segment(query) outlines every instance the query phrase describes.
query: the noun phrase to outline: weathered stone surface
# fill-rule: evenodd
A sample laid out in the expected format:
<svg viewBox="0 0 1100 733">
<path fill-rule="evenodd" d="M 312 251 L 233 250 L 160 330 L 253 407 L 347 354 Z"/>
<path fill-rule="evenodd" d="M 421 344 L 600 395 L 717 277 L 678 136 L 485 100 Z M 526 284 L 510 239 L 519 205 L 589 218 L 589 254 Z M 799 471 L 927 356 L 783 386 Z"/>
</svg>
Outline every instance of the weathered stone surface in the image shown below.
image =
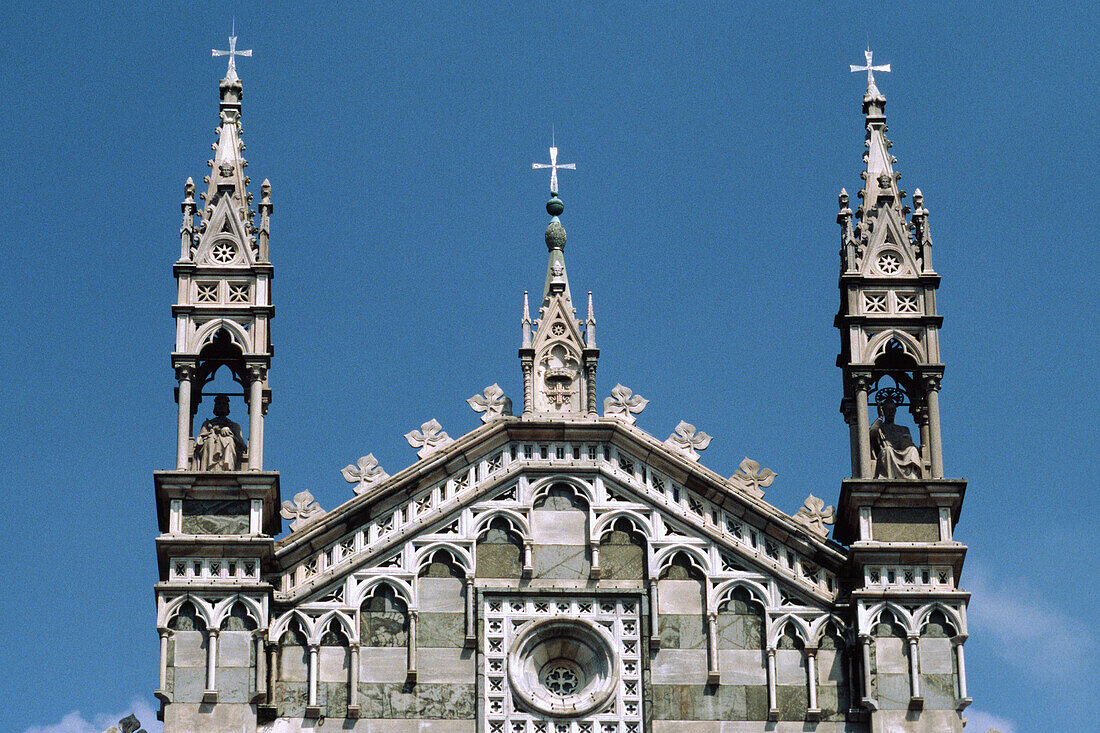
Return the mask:
<svg viewBox="0 0 1100 733">
<path fill-rule="evenodd" d="M 707 643 L 705 622 L 701 616 L 674 614 L 667 614 L 658 616 L 659 632 L 662 648 L 673 649 L 705 649 Z"/>
<path fill-rule="evenodd" d="M 200 668 L 176 668 L 174 680 L 174 700 L 180 702 L 200 702 L 205 687 L 205 670 Z"/>
<path fill-rule="evenodd" d="M 615 531 L 609 534 L 600 545 L 600 564 L 602 577 L 606 579 L 643 579 L 645 572 L 645 547 L 631 541 L 628 533 Z"/>
<path fill-rule="evenodd" d="M 254 648 L 251 632 L 242 631 L 223 631 L 219 634 L 218 645 L 218 667 L 247 667 L 251 664 Z"/>
<path fill-rule="evenodd" d="M 799 650 L 778 649 L 775 654 L 776 662 L 777 684 L 782 685 L 807 685 L 807 666 L 803 653 Z"/>
<path fill-rule="evenodd" d="M 920 686 L 921 694 L 924 699 L 924 709 L 947 709 L 952 710 L 956 708 L 956 683 L 954 674 L 920 674 Z"/>
<path fill-rule="evenodd" d="M 718 613 L 716 624 L 717 639 L 719 649 L 756 650 L 764 648 L 764 628 L 763 619 L 755 614 Z"/>
<path fill-rule="evenodd" d="M 349 677 L 350 651 L 347 647 L 333 646 L 323 646 L 319 649 L 318 658 L 319 673 L 318 678 L 320 682 L 346 682 Z"/>
<path fill-rule="evenodd" d="M 767 716 L 767 688 L 760 686 L 722 685 L 716 686 L 677 685 L 653 685 L 652 717 L 655 731 L 659 720 L 692 721 L 737 721 L 752 720 L 765 721 Z"/>
<path fill-rule="evenodd" d="M 777 704 L 779 712 L 779 718 L 783 720 L 800 721 L 805 719 L 808 705 L 808 691 L 806 686 L 788 686 L 782 685 L 777 687 Z"/>
<path fill-rule="evenodd" d="M 948 638 L 922 637 L 918 644 L 920 671 L 927 674 L 952 674 L 954 670 L 954 654 L 952 644 Z"/>
<path fill-rule="evenodd" d="M 487 578 L 509 578 L 518 579 L 522 576 L 523 560 L 523 549 L 522 544 L 503 531 L 490 528 L 476 546 L 477 576 Z"/>
<path fill-rule="evenodd" d="M 905 731 L 905 733 L 963 733 L 962 719 L 956 711 L 931 710 L 926 709 L 917 713 L 907 710 L 883 710 L 876 716 L 881 724 L 881 730 L 888 731 Z M 968 728 L 967 733 L 972 733 Z"/>
<path fill-rule="evenodd" d="M 359 687 L 360 717 L 365 718 L 419 718 L 454 719 L 473 718 L 475 711 L 475 686 L 471 684 L 418 684 L 411 687 L 381 683 L 361 683 Z"/>
<path fill-rule="evenodd" d="M 719 649 L 719 663 L 720 681 L 722 685 L 765 685 L 767 680 L 766 657 L 764 650 Z"/>
<path fill-rule="evenodd" d="M 423 577 L 418 580 L 418 587 L 419 609 L 421 613 L 464 613 L 465 605 L 465 583 L 463 579 L 451 577 Z"/>
<path fill-rule="evenodd" d="M 397 683 L 404 682 L 407 676 L 407 650 L 403 647 L 363 647 L 360 651 L 360 674 L 359 678 L 361 682 L 386 682 Z"/>
<path fill-rule="evenodd" d="M 248 534 L 250 528 L 249 524 L 250 502 L 246 500 L 209 500 L 187 499 L 182 502 L 182 512 L 181 531 L 187 534 Z"/>
<path fill-rule="evenodd" d="M 910 697 L 910 682 L 907 674 L 893 674 L 879 673 L 877 677 L 876 691 L 879 707 L 883 709 L 908 709 Z"/>
<path fill-rule="evenodd" d="M 203 632 L 195 631 L 175 631 L 172 636 L 174 643 L 174 649 L 173 662 L 176 667 L 183 668 L 206 668 L 206 653 L 205 636 Z"/>
<path fill-rule="evenodd" d="M 250 701 L 252 676 L 249 668 L 219 668 L 216 681 L 219 694 L 219 703 L 246 703 Z"/>
<path fill-rule="evenodd" d="M 279 651 L 279 679 L 288 682 L 305 682 L 308 678 L 308 651 L 305 647 L 295 646 L 282 646 Z"/>
<path fill-rule="evenodd" d="M 450 647 L 448 648 L 428 648 L 418 649 L 418 683 L 463 683 L 474 684 L 476 676 L 476 655 L 472 649 Z"/>
<path fill-rule="evenodd" d="M 418 648 L 443 647 L 462 647 L 465 643 L 465 616 L 460 613 L 421 613 L 418 617 L 416 632 L 417 636 L 416 640 Z"/>
<path fill-rule="evenodd" d="M 276 681 L 273 690 L 273 700 L 281 717 L 303 717 L 308 700 L 308 686 L 306 682 Z"/>
<path fill-rule="evenodd" d="M 651 664 L 651 680 L 654 685 L 664 684 L 683 685 L 700 685 L 705 684 L 707 675 L 707 655 L 705 649 L 669 649 L 661 648 L 654 657 Z"/>
<path fill-rule="evenodd" d="M 587 541 L 587 512 L 571 507 L 559 509 L 542 508 L 531 511 L 531 529 L 533 542 L 537 545 L 565 545 L 584 546 Z M 560 497 L 548 497 L 547 501 L 560 501 Z"/>
<path fill-rule="evenodd" d="M 533 574 L 535 578 L 556 579 L 586 579 L 590 572 L 590 561 L 587 548 L 583 545 L 579 546 L 565 545 L 541 545 L 536 544 L 532 551 Z"/>
<path fill-rule="evenodd" d="M 884 674 L 901 673 L 907 673 L 909 668 L 907 649 L 907 641 L 901 638 L 893 637 L 880 637 L 875 640 L 877 671 Z"/>
<path fill-rule="evenodd" d="M 326 717 L 339 718 L 346 718 L 348 686 L 346 681 L 340 683 L 334 682 L 322 683 L 318 684 L 318 702 L 323 705 Z"/>
<path fill-rule="evenodd" d="M 873 507 L 872 512 L 872 534 L 876 541 L 904 541 L 935 542 L 939 540 L 938 510 L 934 507 Z"/>
<path fill-rule="evenodd" d="M 703 616 L 704 603 L 703 584 L 696 580 L 679 580 L 666 579 L 658 581 L 658 604 L 659 614 L 681 614 Z"/>
</svg>

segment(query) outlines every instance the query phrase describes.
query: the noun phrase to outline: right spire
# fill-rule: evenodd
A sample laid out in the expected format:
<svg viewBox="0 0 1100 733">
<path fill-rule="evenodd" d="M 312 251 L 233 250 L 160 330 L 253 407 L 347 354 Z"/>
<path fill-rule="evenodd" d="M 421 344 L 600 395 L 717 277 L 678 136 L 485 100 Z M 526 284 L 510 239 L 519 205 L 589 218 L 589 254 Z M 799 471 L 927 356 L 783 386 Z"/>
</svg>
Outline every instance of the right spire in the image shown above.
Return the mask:
<svg viewBox="0 0 1100 733">
<path fill-rule="evenodd" d="M 842 304 L 835 323 L 843 335 L 838 363 L 845 371 L 843 411 L 852 432 L 852 469 L 854 478 L 941 478 L 943 474 L 938 407 L 938 389 L 943 370 L 939 353 L 939 329 L 942 319 L 936 312 L 935 293 L 940 279 L 932 269 L 928 214 L 919 191 L 913 196 L 914 211 L 905 205 L 906 192 L 900 189 L 885 116 L 886 99 L 875 83 L 873 72 L 890 72 L 890 65 L 874 65 L 871 52 L 866 51 L 866 65 L 850 67 L 852 72 L 868 72 L 867 88 L 862 103 L 866 132 L 861 202 L 853 215 L 846 190 L 841 190 L 838 219 L 842 234 L 840 287 Z M 901 407 L 907 408 L 919 433 L 919 443 L 902 437 L 892 415 Z M 893 445 L 883 431 L 896 433 L 897 455 L 892 455 L 885 444 Z M 868 408 L 877 410 L 879 421 L 869 425 Z"/>
</svg>

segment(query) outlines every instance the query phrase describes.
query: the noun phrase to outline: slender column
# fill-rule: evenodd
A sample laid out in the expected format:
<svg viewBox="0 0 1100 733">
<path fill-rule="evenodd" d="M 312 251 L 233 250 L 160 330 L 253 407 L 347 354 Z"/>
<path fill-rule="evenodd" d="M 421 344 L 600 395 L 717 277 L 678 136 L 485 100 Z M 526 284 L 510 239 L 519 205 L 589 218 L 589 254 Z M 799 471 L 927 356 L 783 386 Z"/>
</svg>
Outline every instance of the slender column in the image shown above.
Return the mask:
<svg viewBox="0 0 1100 733">
<path fill-rule="evenodd" d="M 777 704 L 775 648 L 767 648 L 767 680 L 768 690 L 769 720 L 773 720 L 778 709 Z"/>
<path fill-rule="evenodd" d="M 268 644 L 266 649 L 268 661 L 267 668 L 267 702 L 272 703 L 274 699 L 274 692 L 277 680 L 278 662 L 277 656 L 279 648 L 277 644 Z"/>
<path fill-rule="evenodd" d="M 528 416 L 533 410 L 533 383 L 532 379 L 533 367 L 533 357 L 531 358 L 524 358 L 521 363 L 524 381 L 524 403 L 523 414 Z"/>
<path fill-rule="evenodd" d="M 167 629 L 160 629 L 160 650 L 158 691 L 167 691 L 167 672 L 168 644 L 170 631 Z"/>
<path fill-rule="evenodd" d="M 465 600 L 465 636 L 466 646 L 473 646 L 476 642 L 475 617 L 475 610 L 474 606 L 475 596 L 474 578 L 467 576 L 465 584 L 466 591 Z"/>
<path fill-rule="evenodd" d="M 919 650 L 918 646 L 919 638 L 915 636 L 908 637 L 910 677 L 911 685 L 911 698 L 921 698 L 918 666 L 919 654 Z"/>
<path fill-rule="evenodd" d="M 650 580 L 649 585 L 650 613 L 651 628 L 650 629 L 650 647 L 652 651 L 660 648 L 659 622 L 658 607 L 658 582 L 655 580 Z"/>
<path fill-rule="evenodd" d="M 532 541 L 528 540 L 524 540 L 524 564 L 522 569 L 523 575 L 530 575 L 533 571 L 533 552 Z"/>
<path fill-rule="evenodd" d="M 964 653 L 964 647 L 965 637 L 958 636 L 953 639 L 955 650 L 957 667 L 959 695 L 960 699 L 964 700 L 968 699 L 967 688 Z"/>
<path fill-rule="evenodd" d="M 407 651 L 407 676 L 410 681 L 415 681 L 417 675 L 416 658 L 416 634 L 417 612 L 410 610 L 408 614 L 409 623 Z"/>
<path fill-rule="evenodd" d="M 931 462 L 930 450 L 931 446 L 927 407 L 926 405 L 915 410 L 913 414 L 919 428 L 920 448 L 921 456 L 926 465 L 930 466 Z"/>
<path fill-rule="evenodd" d="M 592 544 L 591 555 L 590 577 L 597 579 L 601 578 L 600 557 L 600 550 L 598 541 Z"/>
<path fill-rule="evenodd" d="M 219 631 L 216 629 L 208 629 L 207 634 L 207 659 L 206 682 L 206 693 L 216 692 L 217 646 Z"/>
<path fill-rule="evenodd" d="M 249 387 L 250 391 L 249 404 L 249 470 L 257 471 L 262 470 L 262 460 L 263 444 L 262 435 L 263 423 L 262 400 L 264 371 L 263 367 L 252 367 L 249 371 L 251 379 Z"/>
<path fill-rule="evenodd" d="M 860 441 L 854 407 L 854 402 L 849 399 L 845 399 L 842 407 L 842 411 L 845 421 L 849 428 L 850 440 L 850 454 L 852 477 L 860 475 Z"/>
<path fill-rule="evenodd" d="M 176 371 L 176 376 L 178 380 L 178 414 L 177 437 L 177 457 L 176 466 L 177 470 L 185 470 L 189 469 L 192 408 L 192 385 L 193 369 L 189 366 L 177 366 Z"/>
<path fill-rule="evenodd" d="M 863 671 L 863 702 L 865 706 L 869 707 L 873 710 L 877 708 L 872 697 L 871 647 L 872 637 L 868 634 L 860 634 L 860 638 L 862 649 Z"/>
<path fill-rule="evenodd" d="M 260 630 L 254 633 L 253 639 L 256 663 L 255 678 L 256 696 L 262 699 L 266 697 L 267 672 L 266 665 L 266 657 L 264 645 L 264 638 L 266 634 L 266 630 Z"/>
<path fill-rule="evenodd" d="M 360 645 L 356 643 L 350 644 L 349 677 L 348 704 L 349 708 L 358 707 L 358 690 L 360 666 Z"/>
<path fill-rule="evenodd" d="M 873 478 L 873 472 L 871 458 L 868 412 L 868 399 L 869 377 L 859 376 L 856 378 L 856 414 L 857 430 L 859 438 L 859 462 L 861 478 Z"/>
<path fill-rule="evenodd" d="M 597 398 L 595 388 L 595 378 L 597 367 L 596 363 L 593 361 L 587 365 L 586 370 L 587 405 L 586 407 L 588 415 L 597 415 Z"/>
<path fill-rule="evenodd" d="M 317 701 L 319 662 L 319 645 L 310 643 L 309 648 L 308 677 L 308 706 L 313 707 L 317 707 Z"/>
<path fill-rule="evenodd" d="M 708 662 L 707 684 L 718 684 L 720 680 L 718 657 L 717 634 L 716 621 L 717 623 L 717 613 L 710 611 L 707 615 L 707 640 Z"/>
<path fill-rule="evenodd" d="M 816 657 L 817 649 L 811 648 L 807 648 L 805 651 L 807 660 L 808 696 L 809 710 L 814 711 L 818 709 L 818 703 L 817 699 L 818 685 L 816 661 Z"/>
<path fill-rule="evenodd" d="M 939 377 L 929 375 L 925 380 L 931 450 L 931 466 L 933 478 L 943 478 L 943 465 L 940 420 L 938 397 L 940 385 Z"/>
</svg>

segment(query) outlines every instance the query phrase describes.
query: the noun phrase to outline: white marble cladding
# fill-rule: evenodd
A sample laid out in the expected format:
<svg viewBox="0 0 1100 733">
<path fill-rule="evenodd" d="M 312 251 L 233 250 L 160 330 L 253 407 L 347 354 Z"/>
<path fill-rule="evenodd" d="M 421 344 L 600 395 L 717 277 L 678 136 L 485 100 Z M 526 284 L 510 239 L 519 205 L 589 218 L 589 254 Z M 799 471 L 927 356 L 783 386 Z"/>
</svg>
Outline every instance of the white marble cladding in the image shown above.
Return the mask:
<svg viewBox="0 0 1100 733">
<path fill-rule="evenodd" d="M 206 582 L 214 580 L 243 581 L 259 582 L 261 578 L 260 573 L 260 562 L 255 558 L 244 558 L 174 557 L 169 561 L 170 571 L 169 581 L 174 582 L 201 581 Z"/>
<path fill-rule="evenodd" d="M 564 469 L 586 468 L 610 479 L 593 481 L 593 527 L 600 527 L 599 517 L 617 511 L 648 517 L 652 570 L 657 573 L 677 549 L 688 548 L 710 576 L 729 571 L 769 571 L 829 601 L 837 595 L 836 575 L 817 566 L 798 552 L 660 474 L 635 457 L 608 443 L 519 442 L 505 445 L 397 507 L 284 572 L 275 598 L 281 602 L 299 599 L 322 588 L 342 573 L 373 561 L 371 571 L 415 573 L 425 545 L 453 542 L 466 552 L 452 552 L 460 562 L 467 559 L 479 528 L 470 505 L 480 490 L 496 485 L 502 490 L 494 497 L 504 505 L 524 504 L 530 498 L 517 491 L 524 468 L 549 466 Z M 719 545 L 697 537 L 698 531 L 720 538 Z M 750 561 L 720 547 L 721 543 L 738 548 Z M 661 511 L 653 512 L 647 502 L 675 518 L 670 522 Z M 521 534 L 530 539 L 522 526 L 515 527 Z"/>
<path fill-rule="evenodd" d="M 877 565 L 870 565 L 864 567 L 864 582 L 865 586 L 900 588 L 908 590 L 922 588 L 940 590 L 954 588 L 953 569 L 949 566 Z"/>
<path fill-rule="evenodd" d="M 643 647 L 640 613 L 641 599 L 632 597 L 486 595 L 482 604 L 484 665 L 479 680 L 483 729 L 489 733 L 640 733 L 642 718 L 641 654 Z M 506 658 L 510 649 L 510 643 L 530 622 L 548 618 L 585 620 L 599 625 L 609 632 L 615 643 L 615 660 L 619 674 L 617 689 L 608 704 L 594 713 L 576 718 L 552 718 L 525 710 L 514 697 L 509 681 Z"/>
</svg>

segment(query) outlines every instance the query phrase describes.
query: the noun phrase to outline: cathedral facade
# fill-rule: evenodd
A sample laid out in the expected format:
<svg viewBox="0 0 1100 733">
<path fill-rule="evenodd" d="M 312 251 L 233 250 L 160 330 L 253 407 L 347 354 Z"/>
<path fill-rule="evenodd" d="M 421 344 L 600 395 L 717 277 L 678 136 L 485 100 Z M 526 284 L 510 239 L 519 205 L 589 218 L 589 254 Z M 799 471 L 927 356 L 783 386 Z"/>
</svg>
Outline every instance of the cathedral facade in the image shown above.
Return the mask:
<svg viewBox="0 0 1100 733">
<path fill-rule="evenodd" d="M 177 277 L 175 367 L 179 416 L 175 468 L 155 473 L 160 581 L 156 587 L 160 656 L 157 695 L 166 732 L 339 730 L 381 733 L 734 733 L 753 731 L 961 731 L 968 698 L 964 654 L 967 594 L 958 584 L 966 547 L 953 539 L 966 482 L 943 477 L 938 395 L 943 371 L 928 212 L 918 189 L 906 206 L 886 136 L 885 100 L 867 67 L 865 172 L 856 210 L 843 190 L 839 201 L 840 257 L 841 410 L 850 432 L 851 478 L 842 478 L 835 508 L 812 494 L 793 517 L 768 504 L 764 494 L 776 474 L 747 457 L 733 476 L 723 477 L 698 462 L 711 437 L 684 421 L 664 440 L 634 424 L 648 401 L 621 385 L 601 390 L 596 381 L 599 352 L 590 295 L 585 320 L 578 319 L 565 262 L 564 203 L 551 185 L 544 291 L 533 312 L 525 294 L 519 354 L 524 389 L 514 405 L 495 384 L 467 400 L 483 424 L 454 439 L 433 419 L 404 436 L 417 451 L 417 462 L 390 476 L 370 454 L 342 470 L 356 497 L 327 512 L 296 486 L 283 501 L 277 472 L 264 469 L 263 436 L 271 361 L 271 185 L 264 180 L 255 210 L 242 152 L 242 85 L 230 56 L 229 73 L 221 80 L 218 137 L 198 201 L 190 178 L 185 187 Z M 217 374 L 230 375 L 240 392 L 214 392 Z M 243 427 L 230 416 L 233 399 L 247 409 Z M 911 414 L 914 432 L 894 420 L 902 409 Z"/>
</svg>

